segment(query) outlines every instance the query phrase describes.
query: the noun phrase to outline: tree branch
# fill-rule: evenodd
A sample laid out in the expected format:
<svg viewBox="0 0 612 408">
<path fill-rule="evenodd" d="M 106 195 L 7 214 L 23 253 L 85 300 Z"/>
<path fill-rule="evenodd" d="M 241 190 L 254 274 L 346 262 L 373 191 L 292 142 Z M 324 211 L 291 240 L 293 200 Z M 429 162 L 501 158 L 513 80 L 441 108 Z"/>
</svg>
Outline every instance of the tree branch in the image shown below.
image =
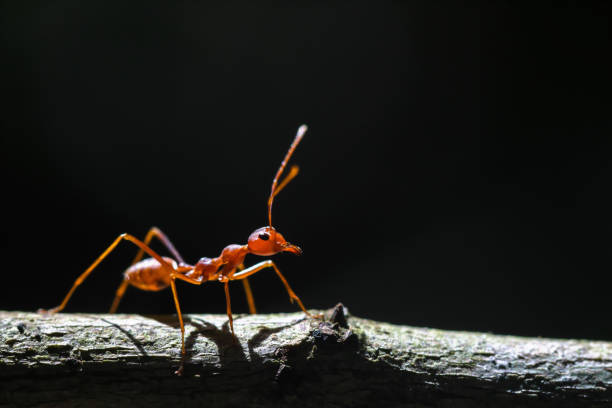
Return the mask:
<svg viewBox="0 0 612 408">
<path fill-rule="evenodd" d="M 166 406 L 287 406 L 291 407 L 397 405 L 412 407 L 518 407 L 612 407 L 612 343 L 589 341 L 524 338 L 399 326 L 348 316 L 341 305 L 326 312 L 326 321 L 307 319 L 302 313 L 237 316 L 234 323 L 238 340 L 230 336 L 225 315 L 189 315 L 186 320 L 186 342 L 188 353 L 182 378 L 173 373 L 180 364 L 180 335 L 175 316 L 58 314 L 50 316 L 19 312 L 0 312 L 0 406 Z"/>
</svg>

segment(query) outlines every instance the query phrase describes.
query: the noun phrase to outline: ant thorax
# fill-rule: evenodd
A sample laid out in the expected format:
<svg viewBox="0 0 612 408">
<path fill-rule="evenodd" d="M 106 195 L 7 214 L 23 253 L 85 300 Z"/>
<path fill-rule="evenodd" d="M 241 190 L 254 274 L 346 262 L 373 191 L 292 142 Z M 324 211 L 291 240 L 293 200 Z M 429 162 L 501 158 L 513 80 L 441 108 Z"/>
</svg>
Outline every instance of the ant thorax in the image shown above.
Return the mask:
<svg viewBox="0 0 612 408">
<path fill-rule="evenodd" d="M 245 257 L 249 252 L 248 247 L 245 245 L 232 244 L 227 246 L 223 249 L 220 257 L 222 260 L 223 264 L 230 266 L 234 268 L 243 263 Z"/>
</svg>

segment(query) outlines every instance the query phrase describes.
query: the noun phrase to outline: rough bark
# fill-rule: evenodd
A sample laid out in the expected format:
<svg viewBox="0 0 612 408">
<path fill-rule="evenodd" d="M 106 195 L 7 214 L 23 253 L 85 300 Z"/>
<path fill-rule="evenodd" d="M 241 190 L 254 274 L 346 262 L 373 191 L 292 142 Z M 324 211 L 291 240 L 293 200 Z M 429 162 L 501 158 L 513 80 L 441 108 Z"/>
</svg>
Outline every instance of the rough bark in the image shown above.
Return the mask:
<svg viewBox="0 0 612 408">
<path fill-rule="evenodd" d="M 326 321 L 306 319 L 302 313 L 268 315 L 238 316 L 234 322 L 237 340 L 229 332 L 225 315 L 189 315 L 186 326 L 187 357 L 182 378 L 173 373 L 181 365 L 180 336 L 175 316 L 61 314 L 50 316 L 19 312 L 0 312 L 0 406 L 165 406 L 283 406 L 302 407 L 319 406 L 494 407 L 612 407 L 612 343 L 588 341 L 527 338 L 399 326 L 347 316 L 345 308 L 338 306 L 326 312 Z"/>
</svg>

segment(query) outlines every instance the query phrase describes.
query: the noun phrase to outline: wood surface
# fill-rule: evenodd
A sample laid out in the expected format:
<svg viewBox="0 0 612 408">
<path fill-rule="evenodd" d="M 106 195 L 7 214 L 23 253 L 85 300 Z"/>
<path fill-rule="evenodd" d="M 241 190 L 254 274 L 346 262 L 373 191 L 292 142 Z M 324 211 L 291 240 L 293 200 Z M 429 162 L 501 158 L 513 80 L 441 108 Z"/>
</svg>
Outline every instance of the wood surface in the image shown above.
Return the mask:
<svg viewBox="0 0 612 408">
<path fill-rule="evenodd" d="M 48 316 L 23 312 L 0 312 L 0 407 L 111 406 L 184 407 L 192 406 L 319 407 L 399 406 L 406 407 L 612 407 L 612 342 L 528 338 L 400 326 L 350 316 L 343 306 L 339 305 L 325 312 L 325 321 L 306 318 L 303 313 L 256 315 L 237 315 L 234 323 L 237 339 L 229 333 L 226 315 L 186 315 L 186 356 L 182 377 L 174 373 L 181 366 L 180 337 L 176 316 L 111 315 L 101 314 L 59 314 Z"/>
</svg>

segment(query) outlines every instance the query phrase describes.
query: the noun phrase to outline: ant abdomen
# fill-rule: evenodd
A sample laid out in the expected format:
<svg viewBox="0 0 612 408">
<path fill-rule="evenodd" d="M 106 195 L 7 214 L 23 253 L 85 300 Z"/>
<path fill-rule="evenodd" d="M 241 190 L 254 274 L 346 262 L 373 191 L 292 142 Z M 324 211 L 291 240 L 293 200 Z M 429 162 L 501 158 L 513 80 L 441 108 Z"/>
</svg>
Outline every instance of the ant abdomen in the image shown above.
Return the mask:
<svg viewBox="0 0 612 408">
<path fill-rule="evenodd" d="M 151 291 L 158 291 L 170 286 L 170 276 L 167 269 L 154 258 L 147 258 L 129 267 L 124 273 L 125 279 L 132 285 L 142 290 Z M 173 258 L 166 257 L 161 258 L 172 267 L 176 267 L 176 262 Z"/>
</svg>

